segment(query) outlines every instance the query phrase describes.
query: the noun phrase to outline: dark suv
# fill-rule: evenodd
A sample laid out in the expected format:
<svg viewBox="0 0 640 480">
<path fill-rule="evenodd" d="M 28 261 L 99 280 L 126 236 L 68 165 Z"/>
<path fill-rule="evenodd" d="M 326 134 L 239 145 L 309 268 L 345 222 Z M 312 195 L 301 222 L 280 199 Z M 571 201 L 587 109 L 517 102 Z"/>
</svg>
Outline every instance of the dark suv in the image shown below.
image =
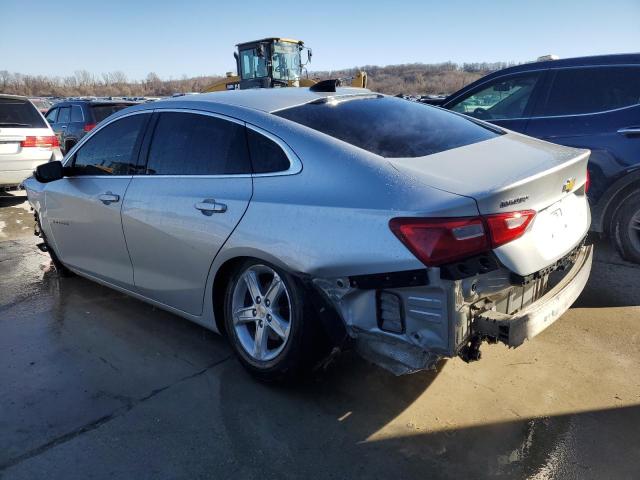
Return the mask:
<svg viewBox="0 0 640 480">
<path fill-rule="evenodd" d="M 64 101 L 56 104 L 47 112 L 45 116 L 58 138 L 62 152 L 65 153 L 71 149 L 84 135 L 95 127 L 98 123 L 114 113 L 130 106 L 138 104 L 135 102 L 117 102 L 82 100 L 72 101 Z"/>
<path fill-rule="evenodd" d="M 589 192 L 592 214 L 592 231 L 603 233 L 612 238 L 621 254 L 628 260 L 640 262 L 640 54 L 621 54 L 536 62 L 512 67 L 490 74 L 469 85 L 438 103 L 442 107 L 490 122 L 521 133 L 559 144 L 591 149 L 589 169 L 591 183 Z"/>
</svg>

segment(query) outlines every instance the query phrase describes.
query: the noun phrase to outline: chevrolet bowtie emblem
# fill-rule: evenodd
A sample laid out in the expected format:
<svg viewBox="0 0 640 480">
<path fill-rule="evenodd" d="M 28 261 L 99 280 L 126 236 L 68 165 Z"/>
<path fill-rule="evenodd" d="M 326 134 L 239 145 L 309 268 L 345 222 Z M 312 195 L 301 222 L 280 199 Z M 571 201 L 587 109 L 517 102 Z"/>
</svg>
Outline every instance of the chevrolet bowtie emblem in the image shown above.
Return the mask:
<svg viewBox="0 0 640 480">
<path fill-rule="evenodd" d="M 575 185 L 576 179 L 574 178 L 576 177 L 565 180 L 565 181 L 562 188 L 562 192 L 567 192 L 567 193 L 572 191 Z"/>
</svg>

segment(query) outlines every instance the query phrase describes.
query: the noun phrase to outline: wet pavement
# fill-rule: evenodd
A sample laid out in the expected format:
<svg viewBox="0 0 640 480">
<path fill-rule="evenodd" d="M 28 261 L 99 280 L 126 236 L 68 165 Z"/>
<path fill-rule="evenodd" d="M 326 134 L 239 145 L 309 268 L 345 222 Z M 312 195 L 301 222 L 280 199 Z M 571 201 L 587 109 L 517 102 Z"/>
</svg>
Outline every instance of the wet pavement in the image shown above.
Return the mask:
<svg viewBox="0 0 640 480">
<path fill-rule="evenodd" d="M 397 378 L 347 353 L 326 371 L 316 373 L 299 386 L 283 388 L 253 382 L 232 356 L 224 339 L 180 318 L 80 278 L 60 278 L 49 269 L 49 258 L 36 249 L 31 215 L 23 201 L 0 199 L 0 479 L 176 478 L 563 478 L 640 478 L 640 267 L 623 262 L 605 243 L 598 244 L 592 276 L 585 292 L 571 310 L 540 336 L 513 351 L 501 345 L 483 346 L 483 360 L 469 365 L 457 359 L 442 362 L 438 370 Z"/>
</svg>

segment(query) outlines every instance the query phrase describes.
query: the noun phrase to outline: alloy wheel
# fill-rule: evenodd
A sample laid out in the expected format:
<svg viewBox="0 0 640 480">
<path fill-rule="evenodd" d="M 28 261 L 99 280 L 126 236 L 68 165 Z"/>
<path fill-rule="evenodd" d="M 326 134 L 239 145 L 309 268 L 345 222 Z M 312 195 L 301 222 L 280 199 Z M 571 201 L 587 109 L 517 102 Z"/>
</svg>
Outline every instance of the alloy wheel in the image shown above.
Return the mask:
<svg viewBox="0 0 640 480">
<path fill-rule="evenodd" d="M 232 295 L 232 321 L 236 336 L 242 348 L 253 360 L 264 362 L 272 360 L 278 356 L 284 349 L 290 336 L 292 317 L 292 308 L 289 292 L 285 283 L 273 268 L 263 265 L 252 265 L 243 272 L 236 283 Z"/>
</svg>

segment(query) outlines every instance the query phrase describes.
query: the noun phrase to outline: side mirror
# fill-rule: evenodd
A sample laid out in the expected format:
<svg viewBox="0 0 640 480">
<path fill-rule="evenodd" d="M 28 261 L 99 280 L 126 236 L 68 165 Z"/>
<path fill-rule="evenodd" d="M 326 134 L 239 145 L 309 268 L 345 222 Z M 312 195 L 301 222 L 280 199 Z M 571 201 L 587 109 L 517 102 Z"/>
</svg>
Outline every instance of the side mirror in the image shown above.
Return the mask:
<svg viewBox="0 0 640 480">
<path fill-rule="evenodd" d="M 40 165 L 35 169 L 34 175 L 36 180 L 42 183 L 47 183 L 64 178 L 63 169 L 63 164 L 59 161 L 52 161 L 47 163 Z"/>
</svg>

